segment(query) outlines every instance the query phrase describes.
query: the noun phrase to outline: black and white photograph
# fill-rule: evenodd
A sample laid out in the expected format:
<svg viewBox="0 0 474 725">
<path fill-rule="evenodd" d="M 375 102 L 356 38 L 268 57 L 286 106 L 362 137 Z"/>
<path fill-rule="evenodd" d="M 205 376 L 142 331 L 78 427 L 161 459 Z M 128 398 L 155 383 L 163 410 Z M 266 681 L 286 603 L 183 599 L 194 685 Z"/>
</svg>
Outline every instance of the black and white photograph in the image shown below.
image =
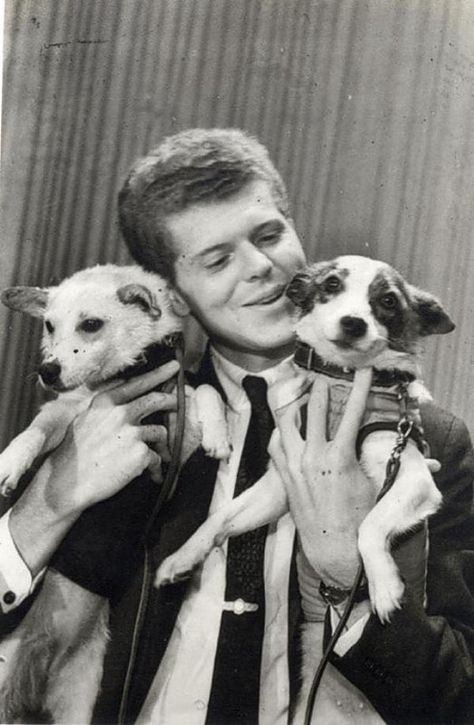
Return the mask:
<svg viewBox="0 0 474 725">
<path fill-rule="evenodd" d="M 3 0 L 0 223 L 0 724 L 134 725 L 469 725 L 474 723 L 474 175 L 474 4 L 473 0 Z"/>
</svg>

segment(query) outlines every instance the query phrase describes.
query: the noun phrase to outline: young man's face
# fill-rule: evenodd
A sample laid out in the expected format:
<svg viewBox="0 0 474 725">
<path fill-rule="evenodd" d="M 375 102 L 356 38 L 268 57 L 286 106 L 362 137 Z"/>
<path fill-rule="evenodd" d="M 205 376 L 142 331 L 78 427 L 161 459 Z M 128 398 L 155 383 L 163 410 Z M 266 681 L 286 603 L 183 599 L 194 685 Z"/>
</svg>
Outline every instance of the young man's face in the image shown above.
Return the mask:
<svg viewBox="0 0 474 725">
<path fill-rule="evenodd" d="M 235 363 L 254 371 L 272 364 L 291 352 L 294 338 L 292 319 L 293 308 L 283 291 L 297 270 L 305 264 L 305 255 L 292 225 L 277 208 L 268 185 L 261 181 L 254 181 L 233 196 L 221 201 L 198 204 L 168 218 L 168 227 L 173 237 L 177 258 L 175 263 L 176 287 L 192 313 L 203 325 L 214 345 L 222 354 Z"/>
</svg>

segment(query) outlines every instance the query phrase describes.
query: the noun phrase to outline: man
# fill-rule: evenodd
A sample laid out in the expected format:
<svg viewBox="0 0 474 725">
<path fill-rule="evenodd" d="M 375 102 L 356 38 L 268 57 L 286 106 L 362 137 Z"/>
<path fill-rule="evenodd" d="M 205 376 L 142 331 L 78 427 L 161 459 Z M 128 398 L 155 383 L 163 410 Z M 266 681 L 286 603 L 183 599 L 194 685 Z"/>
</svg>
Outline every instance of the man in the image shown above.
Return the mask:
<svg viewBox="0 0 474 725">
<path fill-rule="evenodd" d="M 30 591 L 66 533 L 70 531 L 51 564 L 83 586 L 111 597 L 115 608 L 102 692 L 96 711 L 97 722 L 224 723 L 286 723 L 297 664 L 296 642 L 300 611 L 294 576 L 294 528 L 289 516 L 253 536 L 228 544 L 227 553 L 216 549 L 191 581 L 147 592 L 146 607 L 141 596 L 141 551 L 134 549 L 139 537 L 129 531 L 143 520 L 139 512 L 125 531 L 123 545 L 97 567 L 81 548 L 126 501 L 132 513 L 140 496 L 136 483 L 119 491 L 157 457 L 144 442 L 138 423 L 147 412 L 173 407 L 173 397 L 148 392 L 176 371 L 173 363 L 97 397 L 91 409 L 77 419 L 64 444 L 53 454 L 4 522 L 1 540 L 10 553 L 5 559 L 4 609 L 11 609 Z M 192 313 L 208 333 L 211 345 L 196 380 L 214 383 L 226 399 L 233 452 L 230 460 L 219 465 L 197 452 L 182 470 L 176 495 L 162 512 L 147 553 L 156 565 L 188 538 L 206 516 L 263 473 L 250 472 L 248 440 L 270 425 L 261 394 L 265 387 L 289 375 L 293 338 L 290 305 L 283 293 L 287 283 L 304 263 L 304 255 L 289 215 L 285 189 L 263 146 L 236 130 L 195 130 L 173 136 L 135 165 L 120 195 L 120 216 L 123 233 L 135 260 L 167 277 L 175 285 L 175 303 Z M 474 601 L 471 594 L 473 577 L 472 530 L 467 517 L 472 498 L 472 450 L 464 427 L 450 415 L 430 409 L 423 414 L 426 435 L 442 467 L 437 480 L 447 503 L 432 522 L 428 566 L 428 613 L 411 596 L 407 570 L 407 602 L 389 626 L 381 626 L 364 601 L 356 605 L 345 640 L 332 659 L 353 696 L 367 697 L 373 713 L 390 722 L 467 721 L 473 702 Z M 357 522 L 338 519 L 336 504 L 341 491 L 365 497 L 367 484 L 355 456 L 355 439 L 371 377 L 364 373 L 356 385 L 341 433 L 332 444 L 320 440 L 318 450 L 309 453 L 292 421 L 283 417 L 281 434 L 288 461 L 278 461 L 285 473 L 312 485 L 320 528 L 334 530 L 337 546 L 311 549 L 308 568 L 323 574 L 328 585 L 342 592 L 349 587 L 357 565 Z M 309 404 L 310 415 L 325 415 L 316 389 Z M 155 431 L 157 447 L 164 445 L 162 428 Z M 296 449 L 306 467 L 294 463 Z M 263 456 L 254 447 L 251 458 Z M 251 400 L 259 388 L 260 402 Z"/>
</svg>

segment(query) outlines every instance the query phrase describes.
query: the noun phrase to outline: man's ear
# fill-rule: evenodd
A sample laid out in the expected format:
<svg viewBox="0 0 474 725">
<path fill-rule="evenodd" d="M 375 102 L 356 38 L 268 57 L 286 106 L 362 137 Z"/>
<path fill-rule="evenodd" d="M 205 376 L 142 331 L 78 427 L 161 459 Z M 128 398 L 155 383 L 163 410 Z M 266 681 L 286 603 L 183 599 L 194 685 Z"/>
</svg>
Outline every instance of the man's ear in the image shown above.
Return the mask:
<svg viewBox="0 0 474 725">
<path fill-rule="evenodd" d="M 161 309 L 158 304 L 155 295 L 144 285 L 135 283 L 131 283 L 120 287 L 117 291 L 117 297 L 124 305 L 135 305 L 139 307 L 151 317 L 156 320 L 160 318 L 162 314 Z"/>
<path fill-rule="evenodd" d="M 13 310 L 24 312 L 34 317 L 43 318 L 48 300 L 49 290 L 46 288 L 23 286 L 18 286 L 5 289 L 1 294 L 0 298 L 4 305 Z"/>
<path fill-rule="evenodd" d="M 187 303 L 179 291 L 174 288 L 169 288 L 169 295 L 171 306 L 175 314 L 181 317 L 187 317 L 190 313 L 190 309 Z"/>
<path fill-rule="evenodd" d="M 411 285 L 407 285 L 411 306 L 418 316 L 420 323 L 420 334 L 424 336 L 435 334 L 445 334 L 450 332 L 455 329 L 455 325 L 437 298 L 430 294 Z"/>
</svg>

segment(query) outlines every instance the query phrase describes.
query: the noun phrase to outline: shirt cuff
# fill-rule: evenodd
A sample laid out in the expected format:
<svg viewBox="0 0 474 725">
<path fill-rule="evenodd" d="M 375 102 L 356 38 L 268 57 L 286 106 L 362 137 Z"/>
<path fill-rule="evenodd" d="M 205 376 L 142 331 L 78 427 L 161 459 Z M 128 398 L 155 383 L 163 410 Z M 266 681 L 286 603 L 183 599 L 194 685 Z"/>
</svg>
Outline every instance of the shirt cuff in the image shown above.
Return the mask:
<svg viewBox="0 0 474 725">
<path fill-rule="evenodd" d="M 10 510 L 0 518 L 0 608 L 3 613 L 7 613 L 18 606 L 34 589 L 43 576 L 46 569 L 45 567 L 33 578 L 30 571 L 17 549 L 11 535 L 9 527 Z"/>
<path fill-rule="evenodd" d="M 334 653 L 342 657 L 348 652 L 350 648 L 356 644 L 362 635 L 364 628 L 371 614 L 364 607 L 365 614 L 361 614 L 360 618 L 355 621 L 338 639 L 334 647 Z M 335 630 L 338 624 L 340 616 L 338 610 L 330 606 L 330 620 L 332 632 Z"/>
</svg>

